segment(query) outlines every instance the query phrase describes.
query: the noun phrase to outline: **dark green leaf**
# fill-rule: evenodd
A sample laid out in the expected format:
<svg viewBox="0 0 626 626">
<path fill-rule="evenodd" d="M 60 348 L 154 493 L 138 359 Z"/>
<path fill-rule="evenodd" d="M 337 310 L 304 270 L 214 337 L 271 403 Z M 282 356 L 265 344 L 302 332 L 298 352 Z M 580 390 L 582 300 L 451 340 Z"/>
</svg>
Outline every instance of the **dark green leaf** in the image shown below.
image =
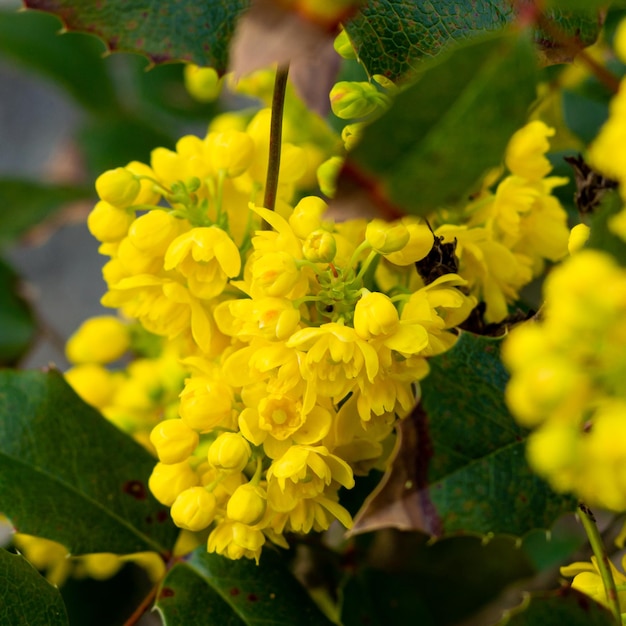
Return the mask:
<svg viewBox="0 0 626 626">
<path fill-rule="evenodd" d="M 562 513 L 575 510 L 575 498 L 554 494 L 545 482 L 532 473 L 525 459 L 526 432 L 517 425 L 507 410 L 503 395 L 508 376 L 499 358 L 500 341 L 463 332 L 453 350 L 430 360 L 431 372 L 422 384 L 422 401 L 410 417 L 401 424 L 402 443 L 386 482 L 357 519 L 354 530 L 366 530 L 389 526 L 441 535 L 457 532 L 474 533 L 502 533 L 520 536 L 535 528 L 549 529 Z"/>
<path fill-rule="evenodd" d="M 143 448 L 108 422 L 76 395 L 59 372 L 53 370 L 48 373 L 0 371 L 0 508 L 19 531 L 55 540 L 63 544 L 74 554 L 109 552 L 123 554 L 151 550 L 167 554 L 175 541 L 177 530 L 170 520 L 167 510 L 156 502 L 148 491 L 147 482 L 155 461 Z"/>
<path fill-rule="evenodd" d="M 249 6 L 249 0 L 206 0 L 202 3 L 191 0 L 150 0 L 140 3 L 129 3 L 125 0 L 103 0 L 99 2 L 76 2 L 72 0 L 25 0 L 27 8 L 50 12 L 58 16 L 68 30 L 86 32 L 102 37 L 110 51 L 133 52 L 144 54 L 154 63 L 177 61 L 189 61 L 199 65 L 211 66 L 222 72 L 226 69 L 228 58 L 228 48 L 239 14 Z"/>
<path fill-rule="evenodd" d="M 33 12 L 19 13 L 0 12 L 0 52 L 9 56 L 50 78 L 67 89 L 72 96 L 85 107 L 99 113 L 107 112 L 116 107 L 117 103 L 111 79 L 102 56 L 104 49 L 102 44 L 93 38 L 75 34 L 59 36 L 59 22 L 51 16 Z"/>
<path fill-rule="evenodd" d="M 522 606 L 514 610 L 500 622 L 498 626 L 561 626 L 565 625 L 570 626 L 615 626 L 615 621 L 609 611 L 586 596 L 570 588 L 564 588 L 557 591 L 529 596 Z"/>
<path fill-rule="evenodd" d="M 22 556 L 11 554 L 5 550 L 0 549 L 0 612 L 0 623 L 7 626 L 65 626 L 69 624 L 65 607 L 59 591 L 42 577 Z"/>
<path fill-rule="evenodd" d="M 0 259 L 0 366 L 14 365 L 24 354 L 34 338 L 36 326 L 33 314 L 25 300 L 20 296 L 18 288 L 18 278 L 10 266 Z"/>
<path fill-rule="evenodd" d="M 524 124 L 530 104 L 535 97 L 535 56 L 528 39 L 513 37 L 491 39 L 458 50 L 442 63 L 435 64 L 418 76 L 416 84 L 400 94 L 386 114 L 366 128 L 362 141 L 350 154 L 339 180 L 337 201 L 342 202 L 342 193 L 355 181 L 369 181 L 370 198 L 377 207 L 389 202 L 407 212 L 423 215 L 466 199 L 467 194 L 485 172 L 501 162 L 505 147 L 512 133 Z"/>
<path fill-rule="evenodd" d="M 188 561 L 177 564 L 168 574 L 163 582 L 156 605 L 163 618 L 166 626 L 291 626 L 330 626 L 330 622 L 314 603 L 300 584 L 287 569 L 281 556 L 270 549 L 263 551 L 258 567 L 253 560 L 244 559 L 232 561 L 222 556 L 206 553 L 206 547 L 202 546 L 191 554 Z"/>
<path fill-rule="evenodd" d="M 421 63 L 436 56 L 450 47 L 501 29 L 516 19 L 515 4 L 514 0 L 432 0 L 425 2 L 398 0 L 370 0 L 356 17 L 347 23 L 346 29 L 361 60 L 370 74 L 382 74 L 393 80 L 402 77 L 411 70 L 418 69 Z M 591 8 L 583 12 L 573 11 L 568 5 L 545 13 L 548 29 L 539 30 L 533 35 L 538 44 L 548 55 L 565 39 L 577 50 L 594 42 L 599 32 L 598 18 Z"/>
<path fill-rule="evenodd" d="M 61 185 L 50 185 L 32 181 L 13 179 L 0 179 L 0 246 L 11 242 L 31 228 L 38 224 L 68 203 L 93 197 L 95 193 L 90 188 Z"/>
<path fill-rule="evenodd" d="M 414 578 L 404 573 L 399 574 L 364 568 L 351 578 L 343 589 L 342 616 L 342 626 L 383 626 L 389 624 L 418 624 L 422 626 L 440 626 L 434 619 L 427 606 L 421 593 L 418 593 Z"/>
<path fill-rule="evenodd" d="M 586 248 L 597 249 L 611 254 L 620 265 L 626 268 L 626 244 L 623 239 L 613 232 L 610 228 L 610 221 L 617 213 L 622 212 L 623 202 L 618 192 L 614 190 L 607 193 L 601 204 L 593 214 L 591 221 L 589 238 L 585 245 Z"/>
</svg>

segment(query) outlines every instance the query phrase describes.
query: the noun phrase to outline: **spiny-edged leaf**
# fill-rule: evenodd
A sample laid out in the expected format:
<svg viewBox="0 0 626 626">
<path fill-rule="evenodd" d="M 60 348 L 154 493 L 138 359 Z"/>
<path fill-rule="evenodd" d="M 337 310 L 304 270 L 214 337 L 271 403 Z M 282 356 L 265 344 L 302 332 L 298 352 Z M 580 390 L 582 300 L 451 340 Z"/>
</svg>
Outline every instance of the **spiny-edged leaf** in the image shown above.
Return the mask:
<svg viewBox="0 0 626 626">
<path fill-rule="evenodd" d="M 626 267 L 626 242 L 611 229 L 611 220 L 619 213 L 623 210 L 623 203 L 617 190 L 612 190 L 607 192 L 600 205 L 594 212 L 591 221 L 589 238 L 584 247 L 606 252 L 612 255 L 619 264 Z"/>
<path fill-rule="evenodd" d="M 152 63 L 187 61 L 200 65 L 213 67 L 221 73 L 226 70 L 229 44 L 239 14 L 249 6 L 249 0 L 206 0 L 199 2 L 192 0 L 149 0 L 140 3 L 123 0 L 101 0 L 97 2 L 76 2 L 72 0 L 25 0 L 26 7 L 52 13 L 58 16 L 68 30 L 91 33 L 103 39 L 110 51 L 134 52 L 146 55 Z"/>
<path fill-rule="evenodd" d="M 33 314 L 25 300 L 21 296 L 18 290 L 19 280 L 12 268 L 0 258 L 0 366 L 14 365 L 27 350 L 34 338 L 36 330 L 36 324 Z"/>
<path fill-rule="evenodd" d="M 422 401 L 409 417 L 401 423 L 401 443 L 386 480 L 357 517 L 354 530 L 362 531 L 385 527 L 419 530 L 438 536 L 457 532 L 488 534 L 501 533 L 520 536 L 535 528 L 549 528 L 562 513 L 575 510 L 575 499 L 553 493 L 546 483 L 533 474 L 525 459 L 525 432 L 514 422 L 505 405 L 503 395 L 508 376 L 499 358 L 500 340 L 463 333 L 451 351 L 430 360 L 431 372 L 422 384 Z"/>
<path fill-rule="evenodd" d="M 90 37 L 74 34 L 59 36 L 59 22 L 51 16 L 34 12 L 12 13 L 1 11 L 0 16 L 0 52 L 11 57 L 53 80 L 62 86 L 81 104 L 94 112 L 105 113 L 118 106 L 113 85 L 102 55 L 104 49 L 101 43 Z"/>
<path fill-rule="evenodd" d="M 332 623 L 318 608 L 300 584 L 287 569 L 282 556 L 270 549 L 264 550 L 259 564 L 244 558 L 234 562 L 220 555 L 206 553 L 206 546 L 202 546 L 191 554 L 187 561 L 177 564 L 168 574 L 162 584 L 156 606 L 167 626 L 293 626 L 328 626 Z"/>
<path fill-rule="evenodd" d="M 349 155 L 338 182 L 337 205 L 348 202 L 355 183 L 366 189 L 371 203 L 386 213 L 388 204 L 410 213 L 425 215 L 441 207 L 453 205 L 466 198 L 468 193 L 485 171 L 498 165 L 510 136 L 525 122 L 529 106 L 535 97 L 535 59 L 531 44 L 527 37 L 511 36 L 494 38 L 459 49 L 443 62 L 434 64 L 419 75 L 416 84 L 399 94 L 389 111 L 365 129 L 363 139 Z"/>
<path fill-rule="evenodd" d="M 12 554 L 3 549 L 0 549 L 0 612 L 0 623 L 9 626 L 27 625 L 32 626 L 68 626 L 69 622 L 64 604 L 58 589 L 49 583 L 20 555 Z"/>
<path fill-rule="evenodd" d="M 533 594 L 529 596 L 521 606 L 515 609 L 499 622 L 499 626 L 561 626 L 567 624 L 567 626 L 615 626 L 615 620 L 608 610 L 585 595 L 570 588 L 564 588 L 557 591 Z"/>
<path fill-rule="evenodd" d="M 0 242 L 0 246 L 11 242 L 31 228 L 38 224 L 68 203 L 91 198 L 95 194 L 90 188 L 64 185 L 54 185 L 19 179 L 0 179 Z"/>
<path fill-rule="evenodd" d="M 462 43 L 491 31 L 499 30 L 516 19 L 515 0 L 432 0 L 428 2 L 399 0 L 370 0 L 362 9 L 358 15 L 346 24 L 346 29 L 360 59 L 371 75 L 382 74 L 393 80 L 402 77 L 411 70 L 418 69 L 421 62 L 436 56 L 453 45 Z M 543 27 L 538 29 L 534 36 L 540 47 L 546 51 L 567 42 L 569 47 L 579 49 L 594 42 L 599 32 L 599 21 L 592 9 L 584 11 L 573 11 L 566 5 L 545 14 Z M 525 19 L 537 17 L 527 3 L 518 3 L 530 13 Z"/>
<path fill-rule="evenodd" d="M 29 371 L 0 371 L 0 507 L 19 532 L 45 537 L 63 543 L 72 554 L 107 552 L 123 554 L 145 551 L 169 552 L 175 541 L 177 530 L 170 520 L 166 509 L 157 503 L 148 491 L 147 482 L 155 461 L 142 447 L 117 429 L 78 397 L 65 381 L 61 373 L 55 370 L 47 372 Z"/>
</svg>

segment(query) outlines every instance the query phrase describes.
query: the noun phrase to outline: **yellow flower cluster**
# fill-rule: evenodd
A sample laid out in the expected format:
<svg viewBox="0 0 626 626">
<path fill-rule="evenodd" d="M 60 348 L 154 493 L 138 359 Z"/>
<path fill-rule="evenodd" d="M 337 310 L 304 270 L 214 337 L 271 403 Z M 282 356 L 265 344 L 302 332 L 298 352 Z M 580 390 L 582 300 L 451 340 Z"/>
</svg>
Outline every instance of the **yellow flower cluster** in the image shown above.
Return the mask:
<svg viewBox="0 0 626 626">
<path fill-rule="evenodd" d="M 530 321 L 514 329 L 504 344 L 503 358 L 512 375 L 506 391 L 507 401 L 517 420 L 524 426 L 535 429 L 528 441 L 528 459 L 535 471 L 547 479 L 557 492 L 574 492 L 588 504 L 621 511 L 626 509 L 626 428 L 624 420 L 626 407 L 626 270 L 618 266 L 610 255 L 599 251 L 582 249 L 549 273 L 544 286 L 545 302 L 539 321 Z"/>
<path fill-rule="evenodd" d="M 110 421 L 123 431 L 131 435 L 146 448 L 154 452 L 149 436 L 150 431 L 160 420 L 177 415 L 178 399 L 186 373 L 179 363 L 180 349 L 176 342 L 165 343 L 159 338 L 146 333 L 138 324 L 131 324 L 113 316 L 98 316 L 85 321 L 68 341 L 66 347 L 66 356 L 72 367 L 64 373 L 66 380 L 84 401 L 98 409 Z M 133 358 L 127 365 L 114 368 L 110 366 L 128 354 L 132 354 Z"/>
<path fill-rule="evenodd" d="M 434 233 L 448 243 L 456 241 L 456 254 L 459 260 L 459 274 L 468 281 L 471 293 L 486 304 L 485 319 L 488 323 L 501 321 L 508 315 L 508 306 L 518 299 L 520 290 L 535 277 L 543 273 L 545 261 L 558 261 L 566 255 L 569 232 L 566 212 L 552 192 L 555 187 L 566 183 L 567 179 L 548 175 L 553 168 L 545 155 L 549 148 L 549 138 L 555 131 L 538 120 L 529 123 L 513 135 L 506 150 L 505 162 L 510 174 L 501 179 L 493 192 L 489 189 L 501 174 L 496 171 L 486 178 L 483 189 L 458 217 L 443 214 L 435 219 L 440 225 Z"/>
<path fill-rule="evenodd" d="M 158 423 L 149 436 L 159 459 L 148 484 L 158 500 L 169 507 L 175 524 L 190 531 L 208 531 L 208 549 L 233 558 L 258 558 L 266 540 L 285 546 L 284 533 L 326 530 L 335 518 L 348 528 L 352 518 L 339 503 L 338 489 L 353 487 L 355 473 L 365 473 L 380 461 L 393 435 L 394 422 L 411 410 L 418 392 L 417 382 L 428 373 L 426 358 L 450 348 L 456 337 L 454 328 L 466 318 L 476 301 L 457 288 L 466 284 L 459 276 L 448 273 L 425 287 L 414 266 L 430 252 L 434 238 L 428 226 L 415 217 L 396 222 L 355 220 L 337 224 L 324 219 L 326 204 L 318 197 L 304 197 L 292 208 L 288 202 L 304 170 L 299 148 L 284 144 L 276 212 L 259 207 L 267 163 L 268 117 L 262 110 L 243 131 L 210 132 L 205 138 L 183 137 L 175 150 L 155 149 L 149 166 L 135 162 L 105 173 L 95 183 L 101 199 L 88 220 L 92 232 L 102 243 L 101 251 L 112 258 L 102 270 L 109 289 L 102 302 L 139 321 L 147 330 L 176 342 L 181 365 L 188 375 L 179 399 L 178 416 Z"/>
</svg>

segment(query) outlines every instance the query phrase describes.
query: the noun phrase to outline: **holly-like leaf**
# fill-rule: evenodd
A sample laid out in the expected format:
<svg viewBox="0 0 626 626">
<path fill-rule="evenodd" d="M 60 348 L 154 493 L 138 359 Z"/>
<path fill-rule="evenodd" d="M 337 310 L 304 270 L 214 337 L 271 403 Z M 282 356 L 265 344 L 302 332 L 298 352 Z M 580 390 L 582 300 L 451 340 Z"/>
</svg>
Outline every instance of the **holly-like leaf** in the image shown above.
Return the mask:
<svg viewBox="0 0 626 626">
<path fill-rule="evenodd" d="M 318 608 L 300 584 L 287 569 L 282 556 L 270 549 L 264 550 L 259 565 L 245 558 L 235 561 L 219 555 L 207 553 L 205 545 L 190 554 L 189 559 L 174 566 L 162 583 L 156 606 L 164 621 L 165 626 L 262 626 L 330 626 L 331 622 Z"/>
<path fill-rule="evenodd" d="M 515 423 L 504 402 L 503 393 L 508 377 L 499 357 L 500 340 L 463 333 L 453 349 L 431 360 L 431 374 L 422 382 L 422 402 L 400 426 L 401 443 L 386 479 L 355 520 L 354 532 L 387 527 L 418 530 L 439 536 L 457 532 L 486 534 L 499 533 L 521 536 L 535 528 L 549 529 L 562 513 L 575 510 L 575 498 L 554 494 L 545 482 L 532 473 L 525 459 L 526 432 Z"/>
<path fill-rule="evenodd" d="M 399 94 L 389 111 L 365 129 L 361 142 L 349 154 L 338 181 L 338 190 L 334 206 L 351 205 L 355 185 L 383 215 L 390 217 L 406 212 L 423 215 L 466 199 L 468 194 L 487 170 L 500 164 L 509 137 L 525 123 L 529 106 L 535 97 L 536 65 L 531 43 L 527 38 L 515 35 L 491 39 L 459 49 L 444 62 L 432 65 L 418 76 L 416 84 Z M 363 206 L 363 198 L 358 198 L 359 206 Z"/>
<path fill-rule="evenodd" d="M 3 549 L 0 549 L 0 609 L 0 623 L 15 626 L 22 624 L 30 626 L 68 626 L 69 622 L 64 604 L 58 589 L 49 583 L 20 555 L 12 554 Z"/>
<path fill-rule="evenodd" d="M 57 370 L 46 372 L 33 372 L 0 371 L 0 511 L 6 514 L 18 531 L 55 540 L 65 545 L 72 554 L 107 552 L 123 554 L 145 551 L 169 552 L 178 533 L 165 508 L 158 503 L 148 491 L 147 482 L 155 461 L 142 447 L 117 429 L 77 396 Z"/>
<path fill-rule="evenodd" d="M 0 366 L 13 365 L 24 355 L 34 338 L 36 330 L 36 326 L 34 316 L 27 303 L 19 293 L 19 279 L 11 267 L 0 258 Z"/>
<path fill-rule="evenodd" d="M 423 61 L 430 59 L 453 46 L 501 29 L 518 18 L 515 8 L 518 4 L 525 10 L 524 22 L 538 18 L 541 22 L 534 36 L 540 48 L 549 55 L 549 51 L 564 47 L 571 51 L 580 49 L 594 42 L 599 32 L 599 19 L 592 6 L 584 11 L 575 11 L 566 6 L 542 14 L 530 3 L 517 3 L 513 0 L 432 0 L 428 2 L 399 0 L 370 0 L 355 17 L 346 24 L 346 29 L 361 61 L 371 75 L 380 74 L 395 80 L 418 68 Z"/>
<path fill-rule="evenodd" d="M 86 32 L 102 38 L 110 51 L 134 52 L 146 55 L 152 63 L 187 61 L 200 65 L 213 67 L 219 72 L 225 71 L 228 58 L 228 48 L 238 16 L 249 6 L 249 0 L 206 0 L 202 2 L 191 0 L 150 0 L 140 3 L 130 3 L 125 0 L 102 0 L 98 2 L 76 2 L 72 0 L 25 0 L 26 7 L 52 13 L 58 16 L 67 30 Z"/>
<path fill-rule="evenodd" d="M 499 622 L 499 626 L 560 626 L 564 624 L 568 626 L 615 626 L 615 620 L 608 610 L 585 595 L 568 587 L 556 591 L 529 595 L 521 606 L 513 610 Z"/>
<path fill-rule="evenodd" d="M 0 205 L 2 209 L 0 213 L 0 246 L 10 243 L 31 228 L 40 223 L 68 203 L 93 197 L 94 193 L 90 188 L 64 185 L 52 185 L 32 181 L 15 179 L 1 179 L 0 184 Z"/>
<path fill-rule="evenodd" d="M 75 34 L 59 37 L 59 22 L 51 16 L 35 12 L 11 13 L 4 11 L 0 13 L 0 52 L 46 76 L 65 88 L 80 104 L 97 113 L 108 113 L 118 105 L 112 81 L 105 62 L 102 57 L 104 46 L 91 37 Z"/>
</svg>

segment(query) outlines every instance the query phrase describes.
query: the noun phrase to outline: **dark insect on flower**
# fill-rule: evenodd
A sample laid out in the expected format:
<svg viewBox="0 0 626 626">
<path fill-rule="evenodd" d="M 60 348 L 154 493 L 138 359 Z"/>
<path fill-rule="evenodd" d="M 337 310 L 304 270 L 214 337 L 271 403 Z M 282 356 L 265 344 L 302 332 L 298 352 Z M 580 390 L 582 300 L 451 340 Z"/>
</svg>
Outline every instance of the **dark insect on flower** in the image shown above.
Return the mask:
<svg viewBox="0 0 626 626">
<path fill-rule="evenodd" d="M 441 276 L 446 274 L 458 272 L 458 259 L 455 253 L 456 247 L 456 241 L 449 243 L 443 243 L 443 237 L 435 237 L 434 244 L 428 255 L 416 263 L 416 269 L 426 285 L 431 283 Z"/>
</svg>

